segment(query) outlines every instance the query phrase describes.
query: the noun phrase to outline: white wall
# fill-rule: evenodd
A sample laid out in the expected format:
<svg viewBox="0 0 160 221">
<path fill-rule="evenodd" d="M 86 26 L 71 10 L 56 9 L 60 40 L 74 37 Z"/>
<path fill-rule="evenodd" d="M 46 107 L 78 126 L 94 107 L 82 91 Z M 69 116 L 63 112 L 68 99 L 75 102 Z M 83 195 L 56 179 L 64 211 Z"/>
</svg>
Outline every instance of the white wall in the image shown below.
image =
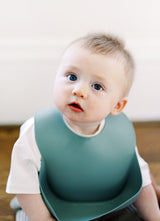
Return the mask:
<svg viewBox="0 0 160 221">
<path fill-rule="evenodd" d="M 128 106 L 126 112 L 132 120 L 160 120 L 160 55 L 160 0 L 154 0 L 83 0 L 79 1 L 73 0 L 13 0 L 0 1 L 0 7 L 0 124 L 12 124 L 21 123 L 34 114 L 37 109 L 48 106 L 53 105 L 53 83 L 57 65 L 61 54 L 69 42 L 80 36 L 92 31 L 97 31 L 110 32 L 121 36 L 125 41 L 127 46 L 134 56 L 137 65 L 135 82 L 130 94 Z"/>
</svg>

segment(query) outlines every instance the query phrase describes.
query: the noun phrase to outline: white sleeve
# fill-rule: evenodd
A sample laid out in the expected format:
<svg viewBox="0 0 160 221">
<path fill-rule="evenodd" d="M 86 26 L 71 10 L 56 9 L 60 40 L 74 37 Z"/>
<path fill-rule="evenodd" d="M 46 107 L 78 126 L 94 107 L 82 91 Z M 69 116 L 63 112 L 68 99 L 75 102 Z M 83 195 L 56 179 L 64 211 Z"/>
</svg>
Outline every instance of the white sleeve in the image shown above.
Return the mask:
<svg viewBox="0 0 160 221">
<path fill-rule="evenodd" d="M 34 118 L 32 118 L 22 125 L 20 131 L 20 135 L 13 148 L 12 153 L 11 162 L 11 166 L 9 175 L 7 183 L 6 192 L 9 193 L 16 194 L 20 193 L 27 194 L 36 194 L 40 193 L 38 176 L 38 172 L 40 169 L 41 156 L 35 140 L 34 129 Z"/>
<path fill-rule="evenodd" d="M 137 147 L 136 148 L 136 152 L 139 164 L 141 169 L 142 179 L 143 184 L 142 185 L 143 187 L 148 185 L 151 184 L 152 180 L 151 182 L 150 172 L 148 164 L 139 154 Z"/>
</svg>

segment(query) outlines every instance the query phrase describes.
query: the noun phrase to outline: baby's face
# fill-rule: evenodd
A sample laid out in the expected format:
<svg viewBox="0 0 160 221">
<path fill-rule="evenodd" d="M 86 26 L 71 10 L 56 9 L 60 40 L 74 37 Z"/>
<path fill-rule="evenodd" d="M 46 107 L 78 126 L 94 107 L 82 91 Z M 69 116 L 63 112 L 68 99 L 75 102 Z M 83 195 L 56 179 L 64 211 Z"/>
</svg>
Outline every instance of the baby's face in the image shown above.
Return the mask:
<svg viewBox="0 0 160 221">
<path fill-rule="evenodd" d="M 54 89 L 55 103 L 61 112 L 70 120 L 80 122 L 99 122 L 112 112 L 117 104 L 122 98 L 123 91 L 126 83 L 123 65 L 115 59 L 111 57 L 103 55 L 93 53 L 89 50 L 81 47 L 77 42 L 68 48 L 64 54 L 57 72 Z"/>
</svg>

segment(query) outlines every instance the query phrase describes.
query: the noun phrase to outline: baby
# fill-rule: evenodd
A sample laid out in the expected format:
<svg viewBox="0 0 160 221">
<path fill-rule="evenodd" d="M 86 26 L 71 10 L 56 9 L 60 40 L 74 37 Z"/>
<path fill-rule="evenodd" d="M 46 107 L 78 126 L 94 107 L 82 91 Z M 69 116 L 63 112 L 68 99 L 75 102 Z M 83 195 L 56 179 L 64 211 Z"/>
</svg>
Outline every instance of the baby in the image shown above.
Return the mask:
<svg viewBox="0 0 160 221">
<path fill-rule="evenodd" d="M 68 46 L 63 55 L 57 71 L 54 89 L 54 99 L 56 107 L 38 112 L 35 117 L 30 119 L 21 127 L 20 136 L 13 148 L 10 173 L 8 179 L 6 192 L 16 195 L 22 209 L 17 212 L 16 220 L 43 221 L 59 220 L 70 221 L 85 221 L 93 219 L 98 220 L 103 220 L 112 219 L 112 215 L 117 221 L 121 215 L 121 220 L 135 220 L 160 221 L 160 212 L 155 190 L 159 193 L 156 183 L 153 188 L 147 163 L 139 156 L 135 143 L 134 131 L 127 117 L 121 113 L 127 103 L 127 97 L 133 81 L 134 75 L 134 63 L 130 54 L 124 47 L 123 43 L 115 37 L 103 34 L 91 34 L 78 39 L 73 42 Z M 19 212 L 23 213 L 22 218 Z"/>
</svg>

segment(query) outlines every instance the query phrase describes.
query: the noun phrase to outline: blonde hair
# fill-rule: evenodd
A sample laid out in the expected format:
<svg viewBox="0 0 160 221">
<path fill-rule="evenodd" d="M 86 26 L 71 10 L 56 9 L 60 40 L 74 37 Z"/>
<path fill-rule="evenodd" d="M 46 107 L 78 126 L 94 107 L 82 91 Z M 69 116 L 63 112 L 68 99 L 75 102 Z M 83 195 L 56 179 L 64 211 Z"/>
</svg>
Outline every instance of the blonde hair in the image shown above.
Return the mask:
<svg viewBox="0 0 160 221">
<path fill-rule="evenodd" d="M 125 49 L 125 46 L 122 40 L 117 37 L 114 36 L 109 34 L 99 33 L 93 33 L 77 39 L 71 43 L 71 45 L 77 42 L 80 42 L 82 47 L 83 47 L 90 50 L 94 53 L 111 56 L 113 56 L 124 65 L 124 69 L 127 81 L 126 94 L 128 94 L 133 82 L 134 76 L 134 71 L 135 67 L 133 58 L 129 51 Z"/>
</svg>

